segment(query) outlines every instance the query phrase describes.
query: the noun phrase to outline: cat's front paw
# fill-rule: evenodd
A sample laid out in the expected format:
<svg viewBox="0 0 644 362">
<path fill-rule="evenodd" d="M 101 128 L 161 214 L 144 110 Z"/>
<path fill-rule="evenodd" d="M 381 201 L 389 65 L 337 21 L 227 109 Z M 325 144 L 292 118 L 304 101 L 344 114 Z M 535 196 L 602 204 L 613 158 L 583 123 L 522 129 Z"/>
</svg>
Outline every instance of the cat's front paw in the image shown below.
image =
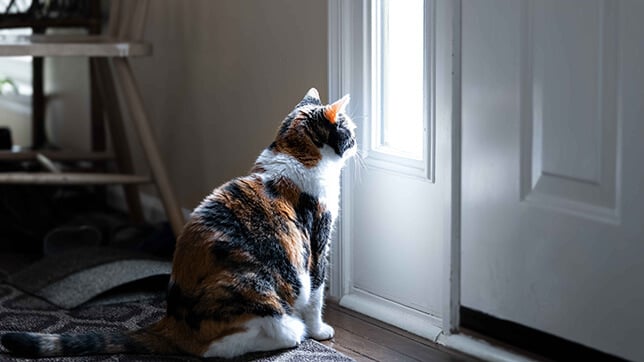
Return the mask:
<svg viewBox="0 0 644 362">
<path fill-rule="evenodd" d="M 323 322 L 321 323 L 320 323 L 316 329 L 309 332 L 310 337 L 316 340 L 320 341 L 327 340 L 333 338 L 334 334 L 334 328 L 328 324 Z"/>
</svg>

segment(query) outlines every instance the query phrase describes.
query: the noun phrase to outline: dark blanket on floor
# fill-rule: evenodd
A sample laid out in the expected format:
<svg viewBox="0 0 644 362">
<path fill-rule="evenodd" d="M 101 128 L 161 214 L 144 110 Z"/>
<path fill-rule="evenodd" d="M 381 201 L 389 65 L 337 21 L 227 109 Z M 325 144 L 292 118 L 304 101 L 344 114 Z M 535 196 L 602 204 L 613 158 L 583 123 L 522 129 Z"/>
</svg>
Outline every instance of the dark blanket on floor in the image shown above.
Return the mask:
<svg viewBox="0 0 644 362">
<path fill-rule="evenodd" d="M 40 298 L 27 294 L 8 284 L 0 284 L 0 334 L 12 331 L 25 331 L 49 333 L 81 333 L 91 331 L 109 331 L 141 328 L 159 319 L 165 312 L 165 302 L 162 294 L 140 301 L 120 302 L 112 298 L 99 299 L 70 310 L 63 309 Z M 351 361 L 351 359 L 315 341 L 307 340 L 296 349 L 267 353 L 250 354 L 234 360 L 236 361 Z M 94 356 L 48 358 L 38 359 L 34 361 L 115 361 L 174 361 L 199 360 L 180 356 L 115 355 L 98 355 Z M 4 348 L 0 346 L 0 361 L 8 360 L 25 361 L 11 357 Z M 209 359 L 214 361 L 220 359 Z"/>
</svg>

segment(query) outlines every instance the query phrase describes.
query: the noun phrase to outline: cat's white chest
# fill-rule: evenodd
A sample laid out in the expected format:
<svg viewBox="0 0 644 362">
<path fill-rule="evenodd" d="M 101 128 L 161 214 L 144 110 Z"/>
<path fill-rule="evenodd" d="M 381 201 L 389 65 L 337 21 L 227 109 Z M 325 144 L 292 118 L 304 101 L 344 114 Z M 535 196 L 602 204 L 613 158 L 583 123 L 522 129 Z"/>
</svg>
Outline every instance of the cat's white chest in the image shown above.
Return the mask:
<svg viewBox="0 0 644 362">
<path fill-rule="evenodd" d="M 325 206 L 326 210 L 330 212 L 334 221 L 338 214 L 340 187 L 340 176 L 342 163 L 331 147 L 325 145 L 320 151 L 322 155 L 320 162 L 315 166 L 301 171 L 304 175 L 299 185 L 302 191 L 317 198 L 320 203 Z"/>
<path fill-rule="evenodd" d="M 322 156 L 320 161 L 313 167 L 306 167 L 292 156 L 284 154 L 276 154 L 269 150 L 264 150 L 257 161 L 265 168 L 265 173 L 261 176 L 267 178 L 286 177 L 294 182 L 301 191 L 317 199 L 331 213 L 333 221 L 337 217 L 339 209 L 340 177 L 343 162 L 331 147 L 325 145 L 320 151 Z"/>
</svg>

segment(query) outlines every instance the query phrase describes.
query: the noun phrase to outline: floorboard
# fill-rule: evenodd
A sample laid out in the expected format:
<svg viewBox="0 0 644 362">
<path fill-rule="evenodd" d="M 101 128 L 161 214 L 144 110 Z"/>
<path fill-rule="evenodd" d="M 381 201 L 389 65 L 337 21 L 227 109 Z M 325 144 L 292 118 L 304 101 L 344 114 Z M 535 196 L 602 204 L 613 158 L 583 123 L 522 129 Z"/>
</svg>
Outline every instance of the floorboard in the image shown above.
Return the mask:
<svg viewBox="0 0 644 362">
<path fill-rule="evenodd" d="M 395 327 L 342 307 L 333 302 L 328 302 L 325 311 L 325 320 L 335 328 L 336 333 L 334 339 L 323 343 L 360 362 L 365 361 L 422 361 L 434 362 L 478 361 L 474 358 L 445 348 L 428 340 L 419 337 Z"/>
</svg>

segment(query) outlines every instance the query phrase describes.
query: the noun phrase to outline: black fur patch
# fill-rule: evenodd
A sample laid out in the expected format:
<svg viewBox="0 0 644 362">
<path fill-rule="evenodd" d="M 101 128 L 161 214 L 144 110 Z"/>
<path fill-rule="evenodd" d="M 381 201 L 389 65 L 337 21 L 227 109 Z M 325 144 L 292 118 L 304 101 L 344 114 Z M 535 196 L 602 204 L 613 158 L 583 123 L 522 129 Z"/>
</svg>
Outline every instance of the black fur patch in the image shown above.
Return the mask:
<svg viewBox="0 0 644 362">
<path fill-rule="evenodd" d="M 298 226 L 305 235 L 309 239 L 313 230 L 313 224 L 318 207 L 318 203 L 315 198 L 303 192 L 300 196 L 297 206 L 295 210 L 297 216 Z"/>
<path fill-rule="evenodd" d="M 88 334 L 74 335 L 64 334 L 60 335 L 60 340 L 62 348 L 62 355 L 82 355 L 95 353 L 105 351 L 105 338 L 103 335 L 96 333 L 86 333 Z"/>
<path fill-rule="evenodd" d="M 344 152 L 351 148 L 355 146 L 355 141 L 352 136 L 349 130 L 341 126 L 338 126 L 335 131 L 330 133 L 328 143 L 334 150 L 337 155 L 342 156 Z"/>
<path fill-rule="evenodd" d="M 326 275 L 326 270 L 327 262 L 324 251 L 329 241 L 332 224 L 331 219 L 331 214 L 328 212 L 319 213 L 319 204 L 315 198 L 305 193 L 302 193 L 297 206 L 296 211 L 298 226 L 310 240 L 310 245 L 305 245 L 305 252 L 311 259 L 310 272 L 312 280 L 312 289 L 315 290 L 324 282 Z"/>
<path fill-rule="evenodd" d="M 39 356 L 39 341 L 38 337 L 28 333 L 14 332 L 3 334 L 0 340 L 3 346 L 13 353 L 23 356 Z"/>
<path fill-rule="evenodd" d="M 170 282 L 166 299 L 167 303 L 167 315 L 175 318 L 178 320 L 183 320 L 193 329 L 197 330 L 200 328 L 201 316 L 196 315 L 194 309 L 198 302 L 198 298 L 195 298 L 184 295 L 181 290 L 180 286 L 172 282 Z"/>
<path fill-rule="evenodd" d="M 312 289 L 314 290 L 320 287 L 326 278 L 327 260 L 325 252 L 329 242 L 332 223 L 331 215 L 329 212 L 325 212 L 315 221 L 311 241 L 311 256 L 312 260 L 311 269 Z"/>
</svg>

